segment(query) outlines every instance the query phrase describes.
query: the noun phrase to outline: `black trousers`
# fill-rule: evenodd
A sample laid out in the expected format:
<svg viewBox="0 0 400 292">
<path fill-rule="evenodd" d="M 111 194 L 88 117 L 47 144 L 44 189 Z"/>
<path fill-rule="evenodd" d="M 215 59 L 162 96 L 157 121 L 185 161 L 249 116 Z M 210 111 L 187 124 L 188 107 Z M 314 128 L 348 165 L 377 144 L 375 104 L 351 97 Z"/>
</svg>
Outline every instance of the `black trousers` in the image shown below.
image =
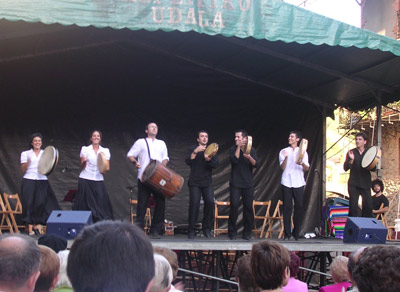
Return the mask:
<svg viewBox="0 0 400 292">
<path fill-rule="evenodd" d="M 153 194 L 154 199 L 156 203 L 153 216 L 152 223 L 150 230 L 150 232 L 154 232 L 161 233 L 164 224 L 165 210 L 165 197 L 161 194 L 152 190 L 144 184 L 138 179 L 138 201 L 137 210 L 136 225 L 143 229 L 145 225 L 144 220 L 148 204 L 151 194 Z"/>
<path fill-rule="evenodd" d="M 204 206 L 204 213 L 203 217 L 202 226 L 203 231 L 211 231 L 213 220 L 214 197 L 213 192 L 212 185 L 205 187 L 201 187 L 193 186 L 189 187 L 190 196 L 189 199 L 189 225 L 188 229 L 189 233 L 195 233 L 195 225 L 197 221 L 200 207 L 200 200 L 203 196 Z"/>
<path fill-rule="evenodd" d="M 254 228 L 254 216 L 252 207 L 254 195 L 254 187 L 246 188 L 238 188 L 231 185 L 230 188 L 230 208 L 228 226 L 228 232 L 229 236 L 237 235 L 237 225 L 238 211 L 240 199 L 242 195 L 243 205 L 243 225 L 244 229 L 243 232 L 243 236 L 250 236 L 253 228 Z"/>
<path fill-rule="evenodd" d="M 373 217 L 372 211 L 373 207 L 373 205 L 371 193 L 369 189 L 364 189 L 352 186 L 348 186 L 349 198 L 349 217 L 358 217 L 358 202 L 360 194 L 362 197 L 362 217 Z"/>
<path fill-rule="evenodd" d="M 303 217 L 303 201 L 304 187 L 296 188 L 290 188 L 282 185 L 283 201 L 283 211 L 284 231 L 285 237 L 289 237 L 293 235 L 294 237 L 298 238 L 300 233 Z M 294 228 L 292 233 L 291 229 L 291 218 L 294 207 L 294 213 L 293 218 Z M 294 200 L 294 206 L 292 205 Z"/>
</svg>

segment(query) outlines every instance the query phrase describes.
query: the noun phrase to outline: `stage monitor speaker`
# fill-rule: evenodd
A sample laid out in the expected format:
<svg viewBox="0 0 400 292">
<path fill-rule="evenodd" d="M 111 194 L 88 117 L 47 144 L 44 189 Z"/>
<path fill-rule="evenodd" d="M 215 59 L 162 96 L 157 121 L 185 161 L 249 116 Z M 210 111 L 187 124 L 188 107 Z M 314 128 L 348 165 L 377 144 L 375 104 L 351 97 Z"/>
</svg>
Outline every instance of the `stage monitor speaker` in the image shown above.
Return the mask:
<svg viewBox="0 0 400 292">
<path fill-rule="evenodd" d="M 92 218 L 91 211 L 68 211 L 54 210 L 50 215 L 47 222 L 46 234 L 55 234 L 64 238 L 68 240 L 75 238 L 78 234 L 85 226 L 93 223 Z"/>
<path fill-rule="evenodd" d="M 386 241 L 387 232 L 387 228 L 378 220 L 374 218 L 356 217 L 348 217 L 345 227 L 344 232 L 343 243 L 361 243 L 380 244 L 384 244 Z"/>
</svg>

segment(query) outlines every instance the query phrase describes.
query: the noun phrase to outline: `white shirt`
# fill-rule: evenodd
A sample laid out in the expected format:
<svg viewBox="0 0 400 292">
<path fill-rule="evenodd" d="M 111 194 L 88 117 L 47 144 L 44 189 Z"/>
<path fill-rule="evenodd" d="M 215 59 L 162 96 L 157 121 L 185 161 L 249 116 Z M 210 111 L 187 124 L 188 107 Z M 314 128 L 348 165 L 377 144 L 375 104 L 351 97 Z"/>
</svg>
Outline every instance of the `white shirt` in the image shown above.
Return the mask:
<svg viewBox="0 0 400 292">
<path fill-rule="evenodd" d="M 279 154 L 279 161 L 281 166 L 285 158 L 282 151 L 286 151 L 288 155 L 285 171 L 284 169 L 281 180 L 281 184 L 287 187 L 292 188 L 297 188 L 301 187 L 305 185 L 304 172 L 303 167 L 296 163 L 297 154 L 299 150 L 299 147 L 296 147 L 293 151 L 293 148 L 289 146 L 289 147 L 282 149 Z M 305 151 L 302 162 L 309 167 L 308 157 L 308 153 Z"/>
<path fill-rule="evenodd" d="M 30 163 L 23 177 L 23 178 L 27 179 L 38 180 L 47 180 L 47 176 L 43 175 L 38 172 L 38 164 L 41 157 L 44 151 L 45 150 L 40 150 L 39 154 L 37 157 L 32 148 L 29 150 L 21 152 L 20 161 L 21 164 L 26 163 L 30 160 Z"/>
<path fill-rule="evenodd" d="M 99 171 L 97 165 L 97 160 L 98 156 L 100 153 L 104 153 L 106 160 L 110 160 L 111 155 L 109 149 L 103 147 L 99 145 L 99 148 L 96 155 L 92 145 L 88 145 L 90 146 L 84 146 L 81 148 L 80 157 L 84 157 L 83 156 L 87 157 L 86 167 L 82 170 L 79 176 L 81 178 L 96 181 L 100 181 L 104 180 L 103 176 Z"/>
<path fill-rule="evenodd" d="M 149 138 L 145 138 L 141 139 L 138 139 L 133 145 L 127 154 L 127 157 L 136 157 L 141 166 L 138 170 L 138 179 L 142 180 L 141 179 L 144 171 L 150 162 L 150 159 L 148 154 L 148 150 L 145 139 L 147 140 L 149 146 L 151 158 L 152 160 L 156 160 L 160 162 L 164 160 L 169 160 L 167 148 L 165 142 L 161 140 L 157 139 L 153 140 Z"/>
</svg>

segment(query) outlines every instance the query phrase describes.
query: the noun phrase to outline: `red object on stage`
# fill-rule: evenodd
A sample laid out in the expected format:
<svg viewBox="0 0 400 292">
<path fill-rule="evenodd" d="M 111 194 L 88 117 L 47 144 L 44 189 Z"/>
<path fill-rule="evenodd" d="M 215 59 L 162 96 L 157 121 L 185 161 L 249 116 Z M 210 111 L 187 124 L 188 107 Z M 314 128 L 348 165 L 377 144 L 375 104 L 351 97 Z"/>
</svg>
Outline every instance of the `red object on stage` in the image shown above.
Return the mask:
<svg viewBox="0 0 400 292">
<path fill-rule="evenodd" d="M 70 202 L 72 202 L 77 193 L 77 190 L 73 189 L 74 190 L 69 190 L 65 197 L 64 197 L 63 201 Z"/>
</svg>

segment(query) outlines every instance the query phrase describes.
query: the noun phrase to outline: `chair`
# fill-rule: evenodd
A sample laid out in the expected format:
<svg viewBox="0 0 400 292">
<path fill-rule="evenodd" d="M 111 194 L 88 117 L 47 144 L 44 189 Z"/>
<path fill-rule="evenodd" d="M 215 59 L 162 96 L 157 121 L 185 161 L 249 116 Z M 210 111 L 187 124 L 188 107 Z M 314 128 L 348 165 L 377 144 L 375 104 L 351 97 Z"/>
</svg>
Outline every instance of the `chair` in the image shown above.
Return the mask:
<svg viewBox="0 0 400 292">
<path fill-rule="evenodd" d="M 3 193 L 3 197 L 5 205 L 6 210 L 11 221 L 15 233 L 19 233 L 19 228 L 23 228 L 26 226 L 22 225 L 17 225 L 14 214 L 15 215 L 22 214 L 22 205 L 18 194 L 9 194 Z M 15 206 L 13 207 L 11 206 L 10 201 L 11 200 L 15 200 Z"/>
<path fill-rule="evenodd" d="M 253 200 L 253 204 L 254 224 L 254 231 L 253 229 L 254 234 L 259 234 L 259 238 L 262 238 L 264 234 L 265 228 L 267 225 L 270 212 L 271 200 L 267 201 L 257 201 Z M 263 211 L 261 210 L 265 205 L 266 209 L 264 216 L 257 215 L 256 208 L 257 206 L 258 208 L 260 213 L 261 212 Z M 257 220 L 263 220 L 262 224 L 261 229 L 257 229 Z"/>
<path fill-rule="evenodd" d="M 134 206 L 138 204 L 138 200 L 134 199 L 130 199 L 130 211 L 131 221 L 132 225 L 134 222 L 134 218 L 136 218 L 135 208 Z M 146 232 L 150 229 L 151 223 L 151 211 L 149 207 L 146 209 L 145 220 L 145 225 L 144 229 Z"/>
<path fill-rule="evenodd" d="M 385 216 L 385 213 L 379 213 L 376 215 L 376 219 L 380 221 L 386 228 L 388 228 L 387 238 L 386 238 L 387 240 L 391 239 L 391 225 L 390 227 Z M 380 210 L 384 208 L 384 203 L 382 203 L 379 209 Z M 394 226 L 393 229 L 394 231 Z"/>
<path fill-rule="evenodd" d="M 220 215 L 219 211 L 219 207 L 224 207 L 230 206 L 230 202 L 220 201 L 215 201 L 215 208 L 214 227 L 214 237 L 218 236 L 221 233 L 228 233 L 228 229 L 227 228 L 223 229 L 224 228 L 219 228 L 219 224 L 218 220 L 227 220 L 229 219 L 229 215 Z"/>
<path fill-rule="evenodd" d="M 2 230 L 7 230 L 11 233 L 14 233 L 13 227 L 10 220 L 8 213 L 3 200 L 1 196 L 0 197 L 0 213 L 2 217 L 0 224 L 0 235 L 2 232 Z"/>
<path fill-rule="evenodd" d="M 284 235 L 284 230 L 283 215 L 281 215 L 281 209 L 283 205 L 283 201 L 279 200 L 276 205 L 275 209 L 272 216 L 269 217 L 268 222 L 268 229 L 266 233 L 265 238 L 267 238 L 272 237 L 272 233 L 274 232 L 278 232 L 278 239 L 282 239 Z M 278 230 L 272 230 L 273 225 L 275 221 L 278 221 L 280 225 L 280 229 Z"/>
</svg>

